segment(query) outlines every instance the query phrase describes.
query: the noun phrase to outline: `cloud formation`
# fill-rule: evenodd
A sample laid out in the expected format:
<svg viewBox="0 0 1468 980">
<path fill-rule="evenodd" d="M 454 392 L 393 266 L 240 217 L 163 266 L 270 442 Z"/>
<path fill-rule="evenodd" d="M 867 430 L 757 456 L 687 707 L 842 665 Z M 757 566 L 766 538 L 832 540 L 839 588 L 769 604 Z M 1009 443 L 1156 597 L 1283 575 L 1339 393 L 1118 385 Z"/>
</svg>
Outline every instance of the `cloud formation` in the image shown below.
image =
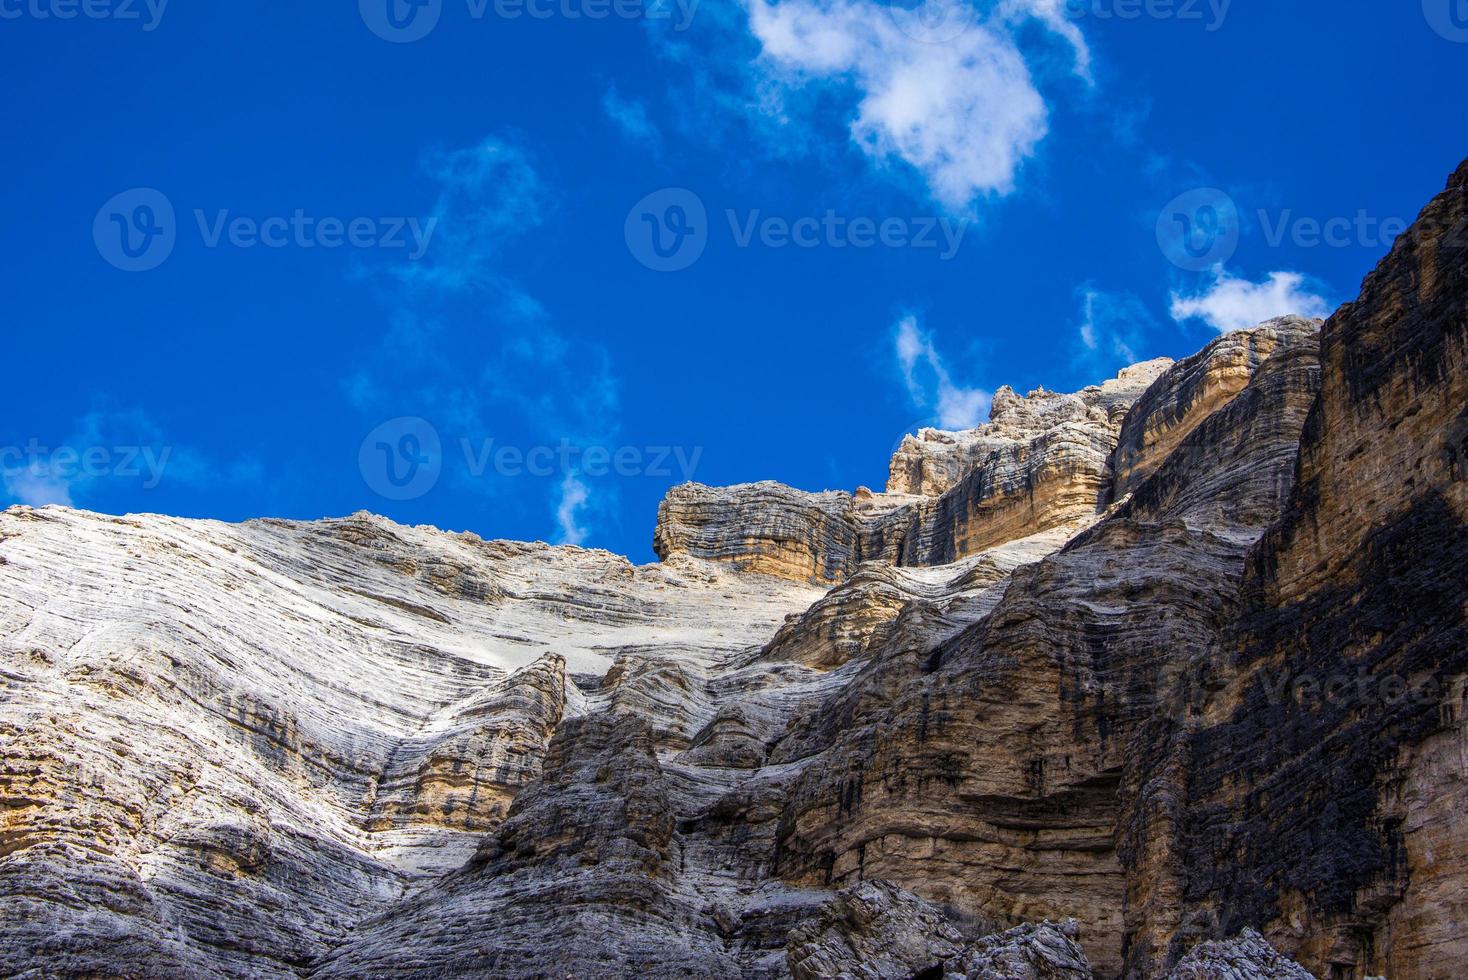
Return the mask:
<svg viewBox="0 0 1468 980">
<path fill-rule="evenodd" d="M 647 103 L 640 99 L 623 97 L 613 85 L 604 94 L 602 102 L 603 112 L 630 145 L 643 147 L 656 155 L 660 154 L 663 142 L 660 130 L 650 117 Z"/>
<path fill-rule="evenodd" d="M 58 447 L 32 440 L 25 446 L 0 447 L 0 495 L 6 500 L 36 507 L 51 505 L 74 506 L 104 495 L 108 488 L 125 487 L 152 491 L 166 480 L 171 484 L 195 490 L 261 482 L 264 473 L 258 462 L 244 457 L 223 463 L 189 447 L 172 442 L 146 412 L 136 409 L 120 411 L 96 409 L 78 419 L 70 436 Z"/>
<path fill-rule="evenodd" d="M 987 416 L 993 396 L 988 391 L 956 384 L 929 335 L 922 331 L 915 316 L 908 315 L 898 323 L 895 335 L 895 352 L 898 365 L 913 405 L 922 410 L 935 412 L 942 428 L 952 430 L 968 429 L 979 425 Z"/>
<path fill-rule="evenodd" d="M 1256 283 L 1232 276 L 1220 266 L 1214 270 L 1212 283 L 1201 293 L 1189 297 L 1175 291 L 1172 295 L 1171 314 L 1175 320 L 1201 319 L 1220 333 L 1249 328 L 1275 317 L 1293 314 L 1309 318 L 1320 318 L 1329 314 L 1330 308 L 1325 299 L 1306 288 L 1305 277 L 1297 272 L 1278 271 L 1270 273 L 1264 281 Z"/>
<path fill-rule="evenodd" d="M 558 502 L 555 511 L 559 533 L 556 543 L 580 546 L 587 539 L 589 532 L 581 523 L 580 513 L 588 504 L 590 497 L 590 488 L 576 474 L 567 474 L 560 485 Z"/>
<path fill-rule="evenodd" d="M 906 162 L 923 177 L 934 199 L 954 212 L 968 209 L 978 198 L 1013 192 L 1018 170 L 1048 131 L 1048 111 L 1014 35 L 1019 22 L 1034 18 L 1071 43 L 1078 74 L 1088 78 L 1089 52 L 1077 27 L 1063 16 L 1059 0 L 1005 0 L 986 20 L 965 0 L 932 0 L 915 9 L 871 0 L 748 0 L 749 28 L 762 48 L 757 64 L 765 73 L 764 82 L 789 89 L 817 83 L 855 92 L 856 103 L 849 129 L 851 141 L 876 162 Z M 785 108 L 785 102 L 767 89 L 756 109 Z"/>
<path fill-rule="evenodd" d="M 1141 360 L 1147 336 L 1155 328 L 1155 321 L 1140 299 L 1128 292 L 1107 292 L 1086 284 L 1078 290 L 1080 305 L 1080 322 L 1077 330 L 1081 343 L 1081 354 L 1078 361 L 1095 370 L 1110 372 Z"/>
<path fill-rule="evenodd" d="M 343 382 L 343 391 L 357 409 L 380 417 L 422 415 L 441 428 L 450 443 L 514 442 L 524 451 L 536 445 L 611 445 L 619 431 L 619 392 L 610 357 L 602 344 L 558 330 L 550 313 L 513 272 L 517 242 L 559 213 L 558 200 L 522 145 L 498 136 L 458 150 L 435 150 L 425 154 L 423 172 L 433 184 L 438 231 L 432 250 L 420 261 L 394 264 L 383 275 L 389 324 L 369 362 Z M 581 544 L 591 532 L 587 515 L 608 509 L 616 499 L 615 487 L 590 484 L 572 471 L 544 488 L 562 541 Z M 507 487 L 492 476 L 471 472 L 457 474 L 482 493 L 497 495 Z"/>
</svg>

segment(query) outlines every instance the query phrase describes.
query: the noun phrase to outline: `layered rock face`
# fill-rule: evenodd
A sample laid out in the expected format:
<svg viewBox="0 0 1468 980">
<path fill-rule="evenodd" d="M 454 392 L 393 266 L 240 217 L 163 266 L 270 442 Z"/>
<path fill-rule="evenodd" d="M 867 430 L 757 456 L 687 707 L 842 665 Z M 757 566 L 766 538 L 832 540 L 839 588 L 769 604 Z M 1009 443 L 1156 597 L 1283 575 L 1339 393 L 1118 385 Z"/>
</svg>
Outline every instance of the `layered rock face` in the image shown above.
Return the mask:
<svg viewBox="0 0 1468 980">
<path fill-rule="evenodd" d="M 1324 324 L 1287 317 L 1220 338 L 1181 362 L 1149 362 L 1075 395 L 999 393 L 989 425 L 962 434 L 924 430 L 897 450 L 887 493 L 809 494 L 774 485 L 673 490 L 658 515 L 659 565 L 638 568 L 608 553 L 484 540 L 371 518 L 238 524 L 11 508 L 0 523 L 0 973 L 37 976 L 851 978 L 1441 980 L 1468 975 L 1468 532 L 1468 164 L 1347 305 Z"/>
<path fill-rule="evenodd" d="M 829 584 L 846 580 L 866 561 L 909 567 L 945 565 L 1010 541 L 1055 528 L 1074 528 L 1094 516 L 1098 499 L 1111 488 L 1110 462 L 1126 410 L 1172 362 L 1163 358 L 1126 369 L 1116 378 L 1074 394 L 1057 394 L 1040 389 L 1022 398 L 1005 386 L 994 397 L 990 423 L 965 433 L 926 429 L 905 439 L 893 457 L 887 493 L 801 492 L 772 482 L 716 490 L 692 484 L 672 490 L 660 508 L 655 547 L 660 558 L 688 554 L 802 582 Z"/>
</svg>

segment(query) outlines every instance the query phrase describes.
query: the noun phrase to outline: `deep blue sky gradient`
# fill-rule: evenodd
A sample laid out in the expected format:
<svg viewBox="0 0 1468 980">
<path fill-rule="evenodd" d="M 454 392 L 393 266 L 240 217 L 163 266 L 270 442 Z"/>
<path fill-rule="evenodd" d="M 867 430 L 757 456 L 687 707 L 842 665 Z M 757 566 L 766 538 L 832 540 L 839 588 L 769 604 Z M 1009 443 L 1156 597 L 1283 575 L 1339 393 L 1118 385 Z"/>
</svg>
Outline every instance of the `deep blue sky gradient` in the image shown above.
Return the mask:
<svg viewBox="0 0 1468 980">
<path fill-rule="evenodd" d="M 1387 245 L 1272 246 L 1251 216 L 1259 208 L 1313 217 L 1413 217 L 1464 154 L 1468 46 L 1435 33 L 1417 1 L 1234 2 L 1219 30 L 1175 19 L 1079 19 L 1095 60 L 1093 86 L 1069 73 L 1065 49 L 1038 27 L 1020 34 L 1050 112 L 1049 131 L 1007 195 L 975 202 L 974 225 L 951 262 L 920 249 L 737 248 L 723 215 L 950 216 L 901 163 L 876 164 L 845 137 L 853 102 L 840 84 L 826 85 L 794 144 L 766 139 L 668 53 L 666 28 L 629 20 L 472 20 L 451 0 L 435 33 L 418 43 L 390 45 L 367 31 L 354 3 L 172 3 L 155 31 L 115 20 L 0 19 L 0 129 L 5 141 L 0 198 L 6 370 L 0 446 L 169 445 L 173 462 L 158 487 L 115 472 L 69 485 L 76 506 L 230 519 L 340 515 L 360 508 L 491 537 L 557 540 L 565 476 L 472 476 L 456 448 L 460 437 L 523 448 L 569 441 L 700 451 L 695 479 L 712 485 L 772 478 L 806 489 L 880 487 L 894 443 L 934 412 L 912 400 L 893 354 L 896 323 L 914 314 L 958 384 L 1072 390 L 1115 373 L 1124 358 L 1080 343 L 1084 290 L 1135 299 L 1127 331 L 1136 357 L 1186 356 L 1217 334 L 1207 324 L 1169 316 L 1170 293 L 1197 289 L 1202 275 L 1170 266 L 1154 239 L 1159 209 L 1179 192 L 1205 185 L 1227 190 L 1246 217 L 1230 273 L 1256 281 L 1277 270 L 1298 271 L 1332 306 L 1350 298 Z M 514 173 L 534 173 L 536 186 L 509 188 L 511 172 L 488 174 L 446 262 L 481 281 L 447 296 L 404 279 L 402 256 L 381 250 L 202 247 L 191 210 L 250 216 L 429 216 L 445 199 L 434 169 L 485 143 L 511 149 Z M 159 188 L 179 210 L 180 242 L 160 269 L 132 274 L 111 267 L 93 244 L 92 221 L 109 197 L 134 187 Z M 709 207 L 711 242 L 695 266 L 673 274 L 644 269 L 623 240 L 631 205 L 662 187 L 688 187 Z M 430 418 L 447 445 L 442 479 L 410 501 L 385 500 L 363 479 L 358 448 L 375 425 L 400 415 Z M 580 476 L 590 497 L 576 514 L 587 543 L 648 560 L 657 501 L 678 475 Z M 740 7 L 706 0 L 678 41 L 719 70 L 738 69 Z M 609 95 L 645 107 L 657 144 L 626 138 L 603 107 Z M 446 390 L 475 393 L 473 410 L 452 411 Z"/>
</svg>

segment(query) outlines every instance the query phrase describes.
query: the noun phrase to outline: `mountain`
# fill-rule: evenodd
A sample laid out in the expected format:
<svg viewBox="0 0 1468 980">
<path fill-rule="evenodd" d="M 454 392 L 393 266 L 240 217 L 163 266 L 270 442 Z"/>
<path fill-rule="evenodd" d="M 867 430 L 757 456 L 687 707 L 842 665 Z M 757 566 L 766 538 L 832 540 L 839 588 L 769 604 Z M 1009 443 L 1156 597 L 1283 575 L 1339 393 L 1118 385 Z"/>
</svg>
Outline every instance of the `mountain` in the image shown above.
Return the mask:
<svg viewBox="0 0 1468 980">
<path fill-rule="evenodd" d="M 659 509 L 654 566 L 577 548 L 489 541 L 373 517 L 240 524 L 13 507 L 0 521 L 0 968 L 20 976 L 434 977 L 1294 978 L 1434 980 L 1468 975 L 1468 532 L 1468 162 L 1346 305 L 1323 323 L 1287 317 L 1221 337 L 1187 360 L 1146 362 L 1077 394 L 997 392 L 990 423 L 966 432 L 920 431 L 896 450 L 886 491 L 806 493 L 774 484 L 673 489 Z"/>
</svg>

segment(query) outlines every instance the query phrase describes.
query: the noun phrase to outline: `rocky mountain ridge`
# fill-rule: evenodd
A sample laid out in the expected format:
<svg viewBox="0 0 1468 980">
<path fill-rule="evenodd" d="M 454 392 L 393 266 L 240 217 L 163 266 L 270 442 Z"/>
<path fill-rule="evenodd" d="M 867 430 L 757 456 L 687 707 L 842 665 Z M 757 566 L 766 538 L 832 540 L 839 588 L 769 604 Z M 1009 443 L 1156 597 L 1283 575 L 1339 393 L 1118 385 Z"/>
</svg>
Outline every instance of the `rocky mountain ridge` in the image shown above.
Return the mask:
<svg viewBox="0 0 1468 980">
<path fill-rule="evenodd" d="M 1324 323 L 1287 317 L 1221 337 L 1182 362 L 1150 361 L 1076 394 L 998 392 L 990 424 L 962 434 L 923 430 L 896 450 L 886 493 L 809 493 L 773 484 L 674 488 L 659 510 L 656 565 L 638 567 L 605 552 L 481 540 L 364 515 L 319 522 L 215 522 L 12 507 L 0 520 L 0 970 L 18 976 L 912 977 L 1437 980 L 1468 975 L 1468 689 L 1468 162 L 1346 306 Z"/>
</svg>

